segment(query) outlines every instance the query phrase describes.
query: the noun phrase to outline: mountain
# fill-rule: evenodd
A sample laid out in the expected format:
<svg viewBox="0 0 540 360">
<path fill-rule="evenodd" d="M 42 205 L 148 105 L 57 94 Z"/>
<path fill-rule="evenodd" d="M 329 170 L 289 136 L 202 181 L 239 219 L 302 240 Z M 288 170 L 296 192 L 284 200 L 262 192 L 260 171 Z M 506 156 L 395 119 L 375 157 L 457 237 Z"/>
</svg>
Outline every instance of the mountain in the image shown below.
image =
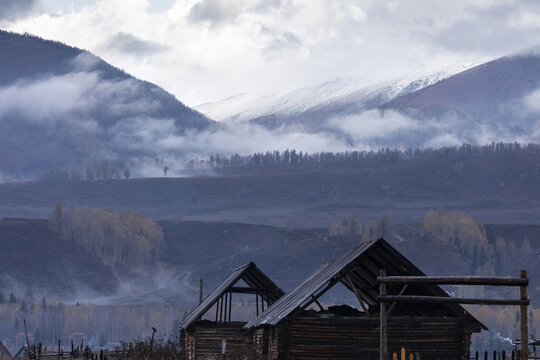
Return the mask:
<svg viewBox="0 0 540 360">
<path fill-rule="evenodd" d="M 429 75 L 410 75 L 406 77 L 387 80 L 371 86 L 365 86 L 353 79 L 338 79 L 318 86 L 305 88 L 280 96 L 258 97 L 243 95 L 229 98 L 217 103 L 204 104 L 197 107 L 200 111 L 226 123 L 251 123 L 282 132 L 290 131 L 325 135 L 334 144 L 358 149 L 397 148 L 437 148 L 447 146 L 458 146 L 464 143 L 480 145 L 495 142 L 540 142 L 540 46 L 499 58 L 468 69 L 453 68 Z"/>
<path fill-rule="evenodd" d="M 155 85 L 135 78 L 86 51 L 33 36 L 0 31 L 0 177 L 28 177 L 47 169 L 73 166 L 92 159 L 108 158 L 157 157 L 166 152 L 159 144 L 165 138 L 203 130 L 213 126 L 214 122 L 198 112 L 184 105 L 173 96 Z"/>
<path fill-rule="evenodd" d="M 493 141 L 509 141 L 536 142 L 540 141 L 540 105 L 540 48 L 533 48 L 513 55 L 502 57 L 467 70 L 414 92 L 398 97 L 379 107 L 384 111 L 396 111 L 422 122 L 423 128 L 419 133 L 426 132 L 435 133 L 442 138 L 447 138 L 446 144 L 455 144 L 463 142 L 476 143 L 487 143 Z"/>
<path fill-rule="evenodd" d="M 459 71 L 463 67 L 452 67 L 436 73 L 426 74 L 412 74 L 406 77 L 393 78 L 368 86 L 357 78 L 337 78 L 315 86 L 305 87 L 283 95 L 271 95 L 263 96 L 248 94 L 239 94 L 217 102 L 203 104 L 196 106 L 197 110 L 216 120 L 229 123 L 233 122 L 249 122 L 273 129 L 283 126 L 293 126 L 302 125 L 308 132 L 315 132 L 327 128 L 327 122 L 333 118 L 357 113 L 364 110 L 372 109 L 394 98 L 417 90 L 437 82 Z"/>
</svg>

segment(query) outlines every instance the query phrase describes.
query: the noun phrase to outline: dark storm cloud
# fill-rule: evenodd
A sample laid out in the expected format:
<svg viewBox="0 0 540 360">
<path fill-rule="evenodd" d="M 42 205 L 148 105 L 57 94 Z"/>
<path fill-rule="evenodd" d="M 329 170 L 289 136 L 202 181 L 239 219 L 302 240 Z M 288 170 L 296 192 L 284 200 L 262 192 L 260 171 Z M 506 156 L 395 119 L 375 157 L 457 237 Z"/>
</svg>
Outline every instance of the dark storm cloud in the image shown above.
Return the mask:
<svg viewBox="0 0 540 360">
<path fill-rule="evenodd" d="M 0 20 L 14 20 L 18 18 L 22 17 L 28 14 L 34 7 L 37 1 L 35 0 L 0 0 Z"/>
<path fill-rule="evenodd" d="M 149 55 L 166 51 L 170 47 L 155 42 L 141 39 L 133 35 L 127 33 L 119 32 L 111 38 L 104 46 L 107 50 L 120 52 L 128 54 L 137 55 Z"/>
</svg>

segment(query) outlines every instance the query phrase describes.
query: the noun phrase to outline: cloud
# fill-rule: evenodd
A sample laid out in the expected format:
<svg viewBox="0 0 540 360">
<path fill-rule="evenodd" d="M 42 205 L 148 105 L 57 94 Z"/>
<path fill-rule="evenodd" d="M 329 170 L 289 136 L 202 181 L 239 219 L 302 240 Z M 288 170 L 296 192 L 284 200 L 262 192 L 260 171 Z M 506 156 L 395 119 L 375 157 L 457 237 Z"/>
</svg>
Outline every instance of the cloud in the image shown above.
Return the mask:
<svg viewBox="0 0 540 360">
<path fill-rule="evenodd" d="M 98 79 L 96 74 L 80 73 L 72 73 L 60 76 L 50 76 L 34 81 L 22 80 L 13 85 L 8 87 L 0 88 L 0 118 L 5 118 L 11 115 L 20 115 L 32 122 L 55 121 L 62 119 L 64 114 L 78 110 L 77 111 L 85 107 L 85 94 L 87 89 L 95 85 Z"/>
<path fill-rule="evenodd" d="M 168 50 L 170 47 L 153 41 L 141 39 L 131 34 L 119 32 L 108 40 L 103 46 L 109 51 L 118 52 L 130 55 L 141 56 L 151 55 L 163 52 Z"/>
<path fill-rule="evenodd" d="M 438 135 L 432 138 L 433 139 L 428 139 L 425 143 L 425 147 L 428 148 L 452 147 L 463 145 L 462 144 L 465 142 L 454 134 L 448 133 L 443 133 L 445 134 Z"/>
<path fill-rule="evenodd" d="M 282 32 L 278 30 L 272 30 L 263 26 L 260 31 L 262 39 L 264 43 L 264 51 L 268 54 L 270 58 L 274 58 L 284 51 L 292 51 L 300 49 L 302 46 L 302 40 L 298 36 L 293 33 L 288 31 Z"/>
<path fill-rule="evenodd" d="M 375 109 L 360 113 L 362 114 L 330 119 L 327 123 L 332 127 L 338 129 L 346 134 L 351 136 L 357 140 L 365 142 L 375 138 L 383 138 L 388 136 L 397 132 L 402 132 L 419 129 L 419 122 L 413 119 L 394 111 L 387 111 L 385 112 Z"/>
<path fill-rule="evenodd" d="M 366 84 L 419 70 L 431 72 L 456 64 L 471 62 L 477 64 L 534 45 L 540 37 L 540 6 L 534 1 L 510 1 L 504 0 L 474 1 L 460 0 L 441 2 L 429 0 L 394 1 L 258 0 L 177 0 L 154 11 L 148 0 L 97 0 L 78 7 L 65 6 L 63 11 L 53 11 L 46 2 L 40 2 L 46 13 L 8 22 L 4 28 L 22 33 L 28 32 L 91 50 L 109 62 L 139 77 L 162 86 L 189 105 L 219 100 L 237 93 L 282 93 L 338 77 L 356 75 Z M 152 63 L 127 54 L 152 55 Z M 103 34 L 112 34 L 116 44 L 108 39 L 104 46 Z"/>
<path fill-rule="evenodd" d="M 525 106 L 529 111 L 537 113 L 540 113 L 540 89 L 538 89 L 533 92 L 525 96 L 523 99 Z"/>
<path fill-rule="evenodd" d="M 456 18 L 446 26 L 425 33 L 436 46 L 440 46 L 452 51 L 465 52 L 481 52 L 497 54 L 503 49 L 507 52 L 512 52 L 518 50 L 526 44 L 531 45 L 537 42 L 540 29 L 540 7 L 538 3 L 527 1 L 518 3 L 514 2 L 495 1 L 490 4 L 483 4 L 465 7 L 466 12 L 464 16 Z M 519 39 L 520 46 L 516 49 L 516 39 Z"/>
<path fill-rule="evenodd" d="M 220 24 L 226 22 L 230 22 L 236 19 L 242 12 L 246 3 L 244 0 L 202 0 L 194 4 L 189 13 L 189 20 L 196 22 L 209 22 L 212 24 Z"/>
<path fill-rule="evenodd" d="M 0 0 L 0 20 L 14 20 L 27 15 L 33 10 L 38 0 Z"/>
</svg>

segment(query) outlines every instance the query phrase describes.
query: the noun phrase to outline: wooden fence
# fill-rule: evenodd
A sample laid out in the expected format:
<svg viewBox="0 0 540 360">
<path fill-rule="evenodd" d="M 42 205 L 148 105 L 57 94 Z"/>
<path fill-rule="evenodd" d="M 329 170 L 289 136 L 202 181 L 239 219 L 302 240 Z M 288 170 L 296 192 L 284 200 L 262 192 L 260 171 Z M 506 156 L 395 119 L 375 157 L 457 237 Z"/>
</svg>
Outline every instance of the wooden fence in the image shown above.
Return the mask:
<svg viewBox="0 0 540 360">
<path fill-rule="evenodd" d="M 491 352 L 485 351 L 482 353 L 477 351 L 469 356 L 469 360 L 521 360 L 521 355 L 520 351 L 511 350 L 513 351 L 510 353 L 508 353 L 504 350 L 500 351 L 493 351 Z M 395 352 L 392 355 L 392 360 L 421 360 L 412 352 L 407 353 L 406 348 L 401 348 L 400 352 L 399 354 Z M 540 359 L 540 353 L 533 352 L 529 353 L 528 360 L 536 360 Z M 421 358 L 427 360 L 430 360 L 429 355 L 427 359 L 426 359 L 426 355 Z M 435 355 L 434 355 L 433 359 L 441 359 Z"/>
<path fill-rule="evenodd" d="M 519 278 L 501 277 L 487 277 L 475 276 L 463 277 L 441 276 L 387 276 L 386 269 L 380 269 L 380 276 L 376 279 L 379 284 L 380 320 L 380 343 L 379 360 L 388 360 L 387 331 L 387 303 L 408 302 L 431 303 L 449 303 L 468 304 L 491 305 L 516 305 L 520 306 L 520 326 L 521 340 L 527 342 L 528 336 L 528 322 L 527 318 L 530 301 L 527 294 L 527 289 L 529 282 L 526 270 L 521 270 Z M 473 298 L 457 298 L 445 296 L 391 295 L 387 295 L 387 283 L 398 283 L 406 285 L 415 284 L 456 285 L 478 285 L 501 286 L 515 286 L 520 287 L 520 299 L 495 299 Z M 524 359 L 530 359 L 529 355 L 529 348 L 526 346 L 521 349 L 521 354 Z M 402 355 L 404 356 L 404 349 L 402 349 Z M 394 359 L 397 360 L 397 353 Z M 406 360 L 403 356 L 401 360 Z"/>
</svg>

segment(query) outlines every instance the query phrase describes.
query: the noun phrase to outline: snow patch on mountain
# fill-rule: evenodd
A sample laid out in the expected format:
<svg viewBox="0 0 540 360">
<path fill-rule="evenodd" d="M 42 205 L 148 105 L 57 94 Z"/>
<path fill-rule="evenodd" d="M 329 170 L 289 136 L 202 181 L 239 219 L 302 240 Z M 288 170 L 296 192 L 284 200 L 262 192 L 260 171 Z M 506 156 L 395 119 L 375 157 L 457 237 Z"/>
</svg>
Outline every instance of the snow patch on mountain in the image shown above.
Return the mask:
<svg viewBox="0 0 540 360">
<path fill-rule="evenodd" d="M 429 73 L 417 72 L 404 76 L 391 78 L 375 84 L 367 85 L 360 79 L 355 77 L 341 77 L 313 86 L 304 87 L 285 94 L 269 94 L 265 95 L 247 94 L 238 94 L 219 101 L 201 104 L 195 107 L 199 111 L 214 120 L 229 122 L 242 122 L 269 116 L 284 116 L 289 118 L 307 112 L 328 107 L 337 108 L 341 106 L 358 109 L 369 109 L 402 95 L 410 93 L 435 83 L 466 69 L 469 65 L 451 66 L 439 72 Z"/>
</svg>

